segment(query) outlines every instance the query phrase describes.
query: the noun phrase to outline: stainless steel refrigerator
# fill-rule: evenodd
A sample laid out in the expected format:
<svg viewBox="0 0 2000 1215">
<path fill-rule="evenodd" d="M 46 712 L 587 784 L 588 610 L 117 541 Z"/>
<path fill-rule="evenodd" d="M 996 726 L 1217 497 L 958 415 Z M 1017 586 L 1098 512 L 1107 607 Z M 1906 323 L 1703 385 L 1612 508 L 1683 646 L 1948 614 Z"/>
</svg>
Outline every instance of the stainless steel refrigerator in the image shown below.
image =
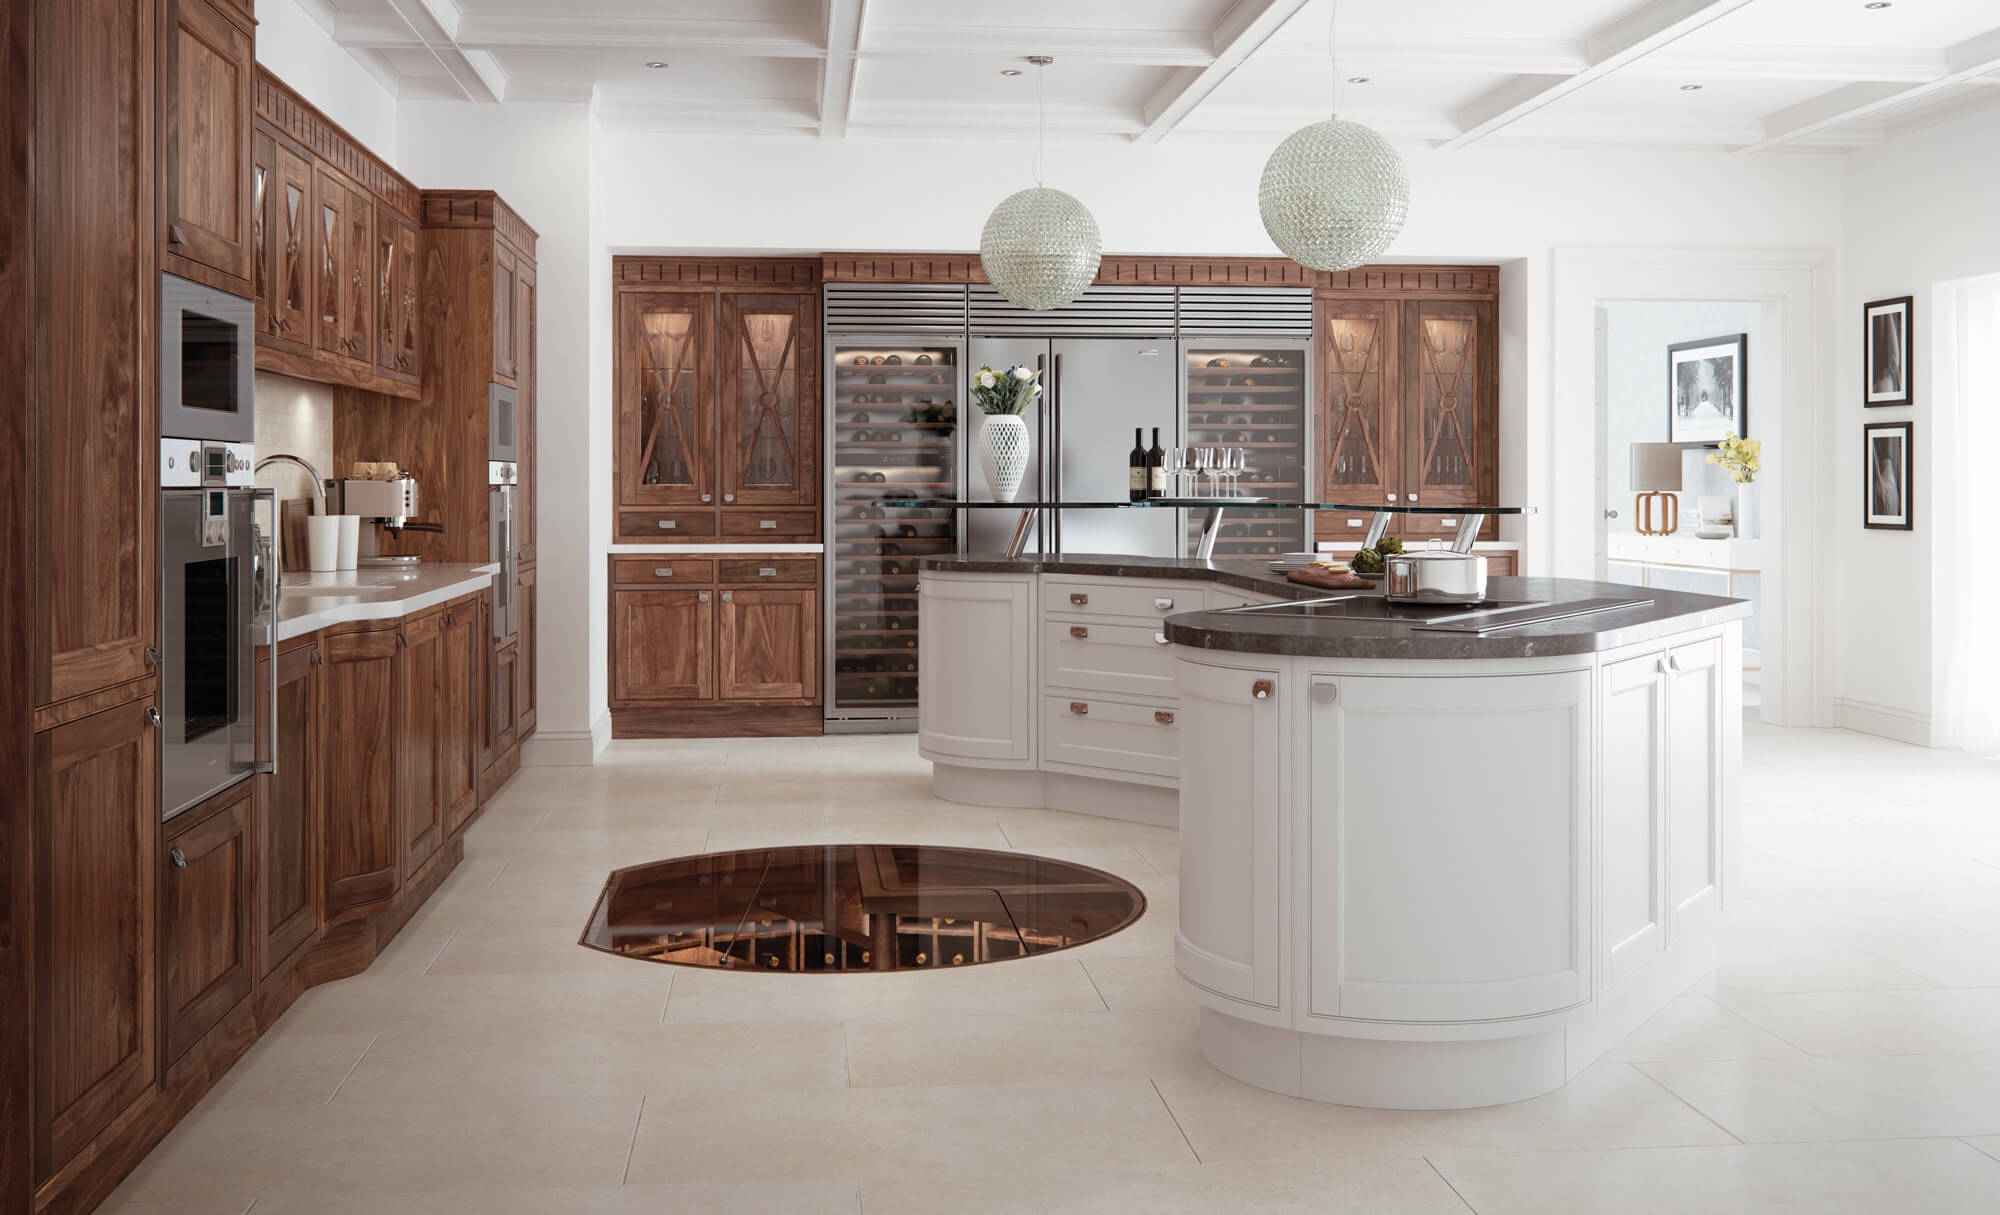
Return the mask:
<svg viewBox="0 0 2000 1215">
<path fill-rule="evenodd" d="M 1016 364 L 1042 369 L 1044 394 L 1023 418 L 1033 439 L 1033 459 L 1020 496 L 1047 501 L 1099 502 L 1127 500 L 1129 457 L 1136 429 L 1149 449 L 1157 427 L 1163 448 L 1180 444 L 1180 371 L 1176 345 L 1172 339 L 1003 337 L 972 337 L 967 356 L 968 385 L 983 364 L 1001 372 Z M 1050 510 L 1040 521 L 1040 545 L 1049 551 L 1176 556 L 1184 550 L 1174 511 Z M 1018 518 L 1011 511 L 964 511 L 969 551 L 1004 551 Z M 983 414 L 970 407 L 966 429 L 966 500 L 992 500 L 993 494 L 976 457 Z"/>
</svg>

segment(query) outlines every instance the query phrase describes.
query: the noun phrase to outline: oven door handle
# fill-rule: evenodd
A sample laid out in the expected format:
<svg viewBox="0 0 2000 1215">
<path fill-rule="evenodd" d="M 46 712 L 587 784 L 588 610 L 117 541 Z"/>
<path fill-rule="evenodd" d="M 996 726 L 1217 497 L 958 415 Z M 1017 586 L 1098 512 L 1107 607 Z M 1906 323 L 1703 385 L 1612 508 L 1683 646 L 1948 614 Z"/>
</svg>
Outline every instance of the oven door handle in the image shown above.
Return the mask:
<svg viewBox="0 0 2000 1215">
<path fill-rule="evenodd" d="M 246 629 L 254 629 L 255 618 L 260 614 L 266 622 L 268 641 L 267 682 L 264 721 L 264 759 L 256 759 L 253 748 L 252 774 L 276 775 L 278 771 L 277 691 L 278 687 L 277 635 L 281 564 L 277 552 L 278 509 L 275 489 L 254 489 L 245 491 L 251 500 L 250 558 L 254 569 L 260 555 L 256 524 L 256 503 L 260 500 L 269 504 L 272 524 L 271 544 L 265 561 L 265 602 L 256 607 Z M 246 659 L 254 664 L 257 648 L 253 636 L 245 642 Z"/>
</svg>

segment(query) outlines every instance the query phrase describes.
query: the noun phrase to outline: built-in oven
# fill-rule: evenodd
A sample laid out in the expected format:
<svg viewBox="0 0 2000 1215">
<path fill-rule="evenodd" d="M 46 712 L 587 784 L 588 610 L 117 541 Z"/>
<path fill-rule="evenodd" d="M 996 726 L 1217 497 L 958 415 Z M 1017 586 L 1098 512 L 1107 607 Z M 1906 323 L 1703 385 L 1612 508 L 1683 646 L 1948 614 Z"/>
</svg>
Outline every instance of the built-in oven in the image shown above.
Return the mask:
<svg viewBox="0 0 2000 1215">
<path fill-rule="evenodd" d="M 493 381 L 489 386 L 489 461 L 513 464 L 518 462 L 516 430 L 517 414 L 517 394 L 515 389 Z"/>
<path fill-rule="evenodd" d="M 248 445 L 167 440 L 162 442 L 160 532 L 161 562 L 161 814 L 167 819 L 258 771 L 272 771 L 269 760 L 260 765 L 256 738 L 255 649 L 260 629 L 268 633 L 274 623 L 278 576 L 262 549 L 255 513 L 260 500 L 275 510 L 272 491 L 252 488 Z"/>
<path fill-rule="evenodd" d="M 254 361 L 254 302 L 171 274 L 161 274 L 160 435 L 247 445 L 254 441 L 253 381 Z"/>
</svg>

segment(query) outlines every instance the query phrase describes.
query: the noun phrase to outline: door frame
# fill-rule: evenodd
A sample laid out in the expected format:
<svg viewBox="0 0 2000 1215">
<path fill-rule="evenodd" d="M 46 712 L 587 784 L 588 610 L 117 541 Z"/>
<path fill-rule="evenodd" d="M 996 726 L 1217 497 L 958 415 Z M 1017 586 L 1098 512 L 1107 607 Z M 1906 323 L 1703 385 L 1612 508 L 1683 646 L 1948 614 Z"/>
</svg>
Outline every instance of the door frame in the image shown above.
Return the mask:
<svg viewBox="0 0 2000 1215">
<path fill-rule="evenodd" d="M 1785 375 L 1777 411 L 1783 444 L 1764 479 L 1776 508 L 1765 511 L 1764 612 L 1778 624 L 1778 638 L 1762 648 L 1762 719 L 1777 726 L 1833 725 L 1831 653 L 1821 640 L 1831 636 L 1830 597 L 1821 584 L 1832 567 L 1833 528 L 1815 525 L 1835 500 L 1833 428 L 1821 420 L 1835 416 L 1832 253 L 1815 248 L 1576 248 L 1556 249 L 1553 264 L 1552 416 L 1545 461 L 1537 471 L 1531 454 L 1529 484 L 1549 510 L 1550 572 L 1561 577 L 1596 578 L 1597 530 L 1606 506 L 1600 477 L 1556 474 L 1597 464 L 1603 421 L 1597 393 L 1596 307 L 1601 300 L 1729 300 L 1761 303 L 1773 315 Z"/>
</svg>

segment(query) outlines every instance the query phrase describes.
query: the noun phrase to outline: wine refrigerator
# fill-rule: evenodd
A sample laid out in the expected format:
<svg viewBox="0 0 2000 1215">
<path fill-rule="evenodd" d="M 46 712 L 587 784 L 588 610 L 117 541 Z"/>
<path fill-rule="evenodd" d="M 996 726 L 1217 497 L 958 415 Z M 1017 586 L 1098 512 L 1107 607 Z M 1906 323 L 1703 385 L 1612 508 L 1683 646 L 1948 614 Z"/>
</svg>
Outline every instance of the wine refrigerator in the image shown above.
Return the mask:
<svg viewBox="0 0 2000 1215">
<path fill-rule="evenodd" d="M 1247 449 L 1246 469 L 1234 478 L 1233 493 L 1281 501 L 1307 501 L 1312 483 L 1306 456 L 1311 451 L 1309 402 L 1313 381 L 1309 338 L 1261 336 L 1184 338 L 1180 344 L 1182 375 L 1182 430 L 1185 446 Z M 1228 511 L 1215 545 L 1213 557 L 1263 557 L 1309 550 L 1313 531 L 1310 511 L 1261 509 L 1248 505 Z M 1206 512 L 1188 511 L 1185 531 L 1191 553 Z"/>
<path fill-rule="evenodd" d="M 960 513 L 951 507 L 887 508 L 879 504 L 888 498 L 960 499 L 961 417 L 965 381 L 963 340 L 900 334 L 891 336 L 841 335 L 827 341 L 828 439 L 826 718 L 828 730 L 914 730 L 917 707 L 919 561 L 923 556 L 954 553 L 960 550 Z"/>
</svg>

